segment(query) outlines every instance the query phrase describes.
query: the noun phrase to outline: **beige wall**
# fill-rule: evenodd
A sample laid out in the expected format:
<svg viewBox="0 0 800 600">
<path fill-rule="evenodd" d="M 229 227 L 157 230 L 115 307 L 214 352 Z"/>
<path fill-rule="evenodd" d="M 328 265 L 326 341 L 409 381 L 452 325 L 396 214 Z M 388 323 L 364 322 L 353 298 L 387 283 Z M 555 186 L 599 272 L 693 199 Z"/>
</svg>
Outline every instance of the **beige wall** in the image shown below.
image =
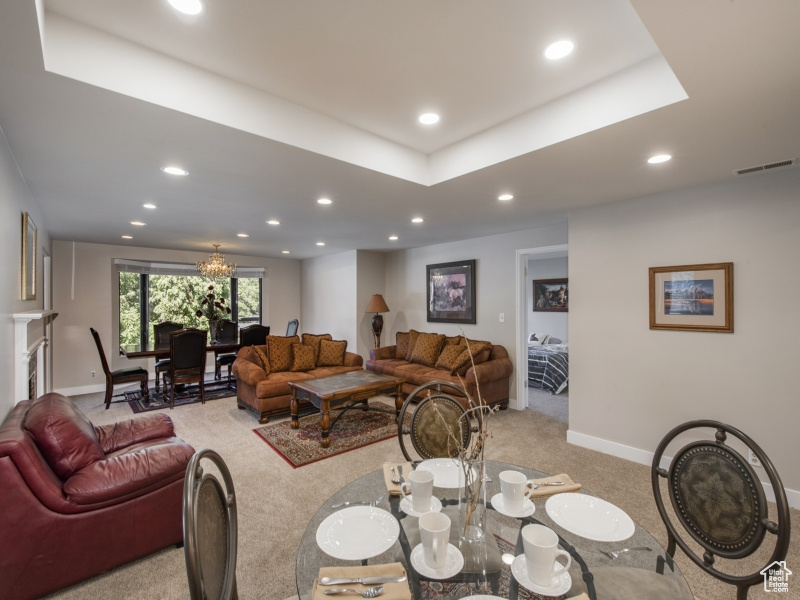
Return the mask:
<svg viewBox="0 0 800 600">
<path fill-rule="evenodd" d="M 20 175 L 2 130 L 0 130 L 0 252 L 4 258 L 0 263 L 0 279 L 5 283 L 0 288 L 0 338 L 7 341 L 0 346 L 0 422 L 19 398 L 15 398 L 15 371 L 14 322 L 12 315 L 16 313 L 43 308 L 43 279 L 42 274 L 43 250 L 50 251 L 50 241 L 45 222 L 37 205 Z M 29 213 L 38 230 L 37 257 L 37 285 L 36 300 L 21 301 L 22 217 L 23 212 Z M 37 321 L 29 326 L 29 341 L 44 335 L 43 325 Z"/>
<path fill-rule="evenodd" d="M 335 340 L 348 340 L 348 351 L 355 352 L 357 347 L 356 295 L 357 291 L 357 251 L 349 251 L 337 254 L 304 260 L 302 264 L 302 311 L 303 317 L 300 322 L 300 331 L 315 334 L 330 333 Z"/>
<path fill-rule="evenodd" d="M 385 273 L 387 253 L 383 253 L 359 250 L 357 256 L 357 289 L 356 318 L 358 325 L 358 341 L 357 352 L 364 357 L 365 361 L 369 358 L 370 351 L 375 346 L 371 323 L 375 313 L 366 313 L 365 310 L 373 294 L 380 294 L 385 296 Z M 390 345 L 385 327 L 381 337 L 381 345 Z M 391 311 L 392 305 L 386 302 Z M 389 313 L 383 313 L 384 318 Z"/>
<path fill-rule="evenodd" d="M 152 371 L 153 360 L 131 361 L 117 354 L 119 301 L 118 292 L 118 277 L 114 263 L 115 258 L 192 263 L 208 257 L 207 253 L 165 250 L 116 245 L 75 243 L 73 260 L 73 242 L 53 241 L 53 274 L 54 308 L 60 313 L 55 322 L 54 361 L 54 384 L 56 389 L 68 394 L 85 393 L 103 386 L 101 364 L 88 327 L 94 327 L 99 333 L 112 369 L 135 365 L 145 366 Z M 262 322 L 275 328 L 276 334 L 283 335 L 288 320 L 299 316 L 298 308 L 301 303 L 301 263 L 297 260 L 227 255 L 227 259 L 243 267 L 262 267 L 266 270 L 263 282 Z M 97 376 L 93 381 L 90 371 L 96 371 Z M 72 293 L 74 263 L 74 298 Z"/>
<path fill-rule="evenodd" d="M 798 338 L 800 334 L 800 169 L 793 169 L 569 212 L 570 342 L 570 441 L 645 462 L 667 430 L 685 421 L 704 418 L 723 421 L 746 431 L 770 455 L 787 488 L 800 491 L 800 472 L 794 462 L 800 452 L 797 429 L 800 418 L 800 405 L 797 401 Z M 734 262 L 734 334 L 649 330 L 648 267 L 719 262 Z"/>
</svg>

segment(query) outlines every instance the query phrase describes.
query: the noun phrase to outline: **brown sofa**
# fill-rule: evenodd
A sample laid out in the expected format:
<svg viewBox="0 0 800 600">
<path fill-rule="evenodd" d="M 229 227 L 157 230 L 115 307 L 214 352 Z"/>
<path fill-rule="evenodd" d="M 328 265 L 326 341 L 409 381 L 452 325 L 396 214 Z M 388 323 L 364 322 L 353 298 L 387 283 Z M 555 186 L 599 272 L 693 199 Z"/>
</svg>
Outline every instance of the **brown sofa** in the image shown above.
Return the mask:
<svg viewBox="0 0 800 600">
<path fill-rule="evenodd" d="M 434 381 L 447 381 L 466 388 L 467 393 L 477 402 L 478 387 L 484 403 L 505 409 L 508 405 L 511 375 L 514 369 L 505 347 L 488 342 L 470 340 L 470 348 L 473 352 L 474 367 L 469 358 L 466 342 L 462 336 L 447 337 L 441 334 L 412 331 L 398 332 L 395 345 L 370 350 L 370 360 L 366 361 L 365 369 L 376 373 L 404 378 L 403 393 L 409 394 L 420 385 Z M 444 393 L 454 395 L 452 388 L 445 388 Z"/>
<path fill-rule="evenodd" d="M 5 600 L 36 598 L 182 541 L 182 495 L 186 468 L 195 449 L 175 437 L 170 417 L 163 414 L 150 415 L 97 428 L 64 396 L 51 392 L 37 399 L 20 402 L 11 411 L 0 429 L 0 596 Z"/>
<path fill-rule="evenodd" d="M 272 416 L 289 413 L 291 397 L 290 383 L 363 369 L 363 358 L 359 355 L 346 351 L 346 341 L 333 341 L 329 334 L 317 335 L 303 334 L 302 339 L 298 336 L 289 337 L 268 336 L 267 345 L 246 347 L 240 349 L 233 364 L 233 373 L 237 380 L 237 404 L 239 408 L 248 410 L 264 425 Z M 299 356 L 308 352 L 300 346 L 309 346 L 314 349 L 314 358 L 302 364 Z M 339 344 L 333 355 L 323 360 L 323 341 L 327 347 Z M 300 407 L 310 406 L 308 402 L 301 402 Z M 265 358 L 269 363 L 265 370 L 264 362 Z"/>
</svg>

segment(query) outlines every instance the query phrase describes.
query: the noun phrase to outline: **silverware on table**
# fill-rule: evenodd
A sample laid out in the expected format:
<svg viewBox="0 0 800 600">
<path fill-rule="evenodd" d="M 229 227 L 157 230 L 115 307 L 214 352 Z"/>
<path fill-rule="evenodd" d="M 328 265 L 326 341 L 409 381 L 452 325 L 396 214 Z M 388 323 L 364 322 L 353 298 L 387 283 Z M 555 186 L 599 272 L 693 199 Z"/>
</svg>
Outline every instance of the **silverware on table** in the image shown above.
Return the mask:
<svg viewBox="0 0 800 600">
<path fill-rule="evenodd" d="M 322 592 L 326 595 L 345 594 L 356 594 L 366 598 L 373 598 L 383 593 L 384 589 L 383 586 L 376 586 L 363 591 L 347 588 L 337 588 L 327 589 Z"/>
<path fill-rule="evenodd" d="M 565 485 L 565 482 L 561 481 L 553 481 L 551 482 L 534 482 L 533 481 L 532 486 L 534 490 L 544 486 L 561 486 Z"/>
<path fill-rule="evenodd" d="M 374 507 L 378 505 L 385 498 L 385 494 L 375 500 L 371 501 L 348 501 L 340 502 L 331 506 L 331 508 L 335 508 L 360 505 L 365 506 L 370 506 Z"/>
<path fill-rule="evenodd" d="M 370 576 L 372 577 L 350 578 L 339 578 L 323 577 L 319 579 L 319 584 L 324 586 L 333 585 L 339 585 L 357 583 L 368 586 L 373 585 L 389 583 L 396 583 L 406 581 L 406 576 Z"/>
<path fill-rule="evenodd" d="M 401 483 L 401 481 L 398 477 L 395 471 L 395 467 L 393 465 L 391 468 L 391 472 L 392 476 L 391 481 L 396 484 Z"/>
<path fill-rule="evenodd" d="M 402 465 L 398 465 L 397 468 L 399 479 L 399 483 L 401 483 L 401 484 L 405 482 L 405 480 L 402 474 Z"/>
<path fill-rule="evenodd" d="M 616 551 L 608 551 L 600 550 L 600 552 L 610 557 L 612 560 L 618 558 L 621 554 L 629 552 L 638 550 L 645 551 L 652 551 L 652 549 L 648 547 L 629 547 L 631 548 L 626 548 Z"/>
</svg>

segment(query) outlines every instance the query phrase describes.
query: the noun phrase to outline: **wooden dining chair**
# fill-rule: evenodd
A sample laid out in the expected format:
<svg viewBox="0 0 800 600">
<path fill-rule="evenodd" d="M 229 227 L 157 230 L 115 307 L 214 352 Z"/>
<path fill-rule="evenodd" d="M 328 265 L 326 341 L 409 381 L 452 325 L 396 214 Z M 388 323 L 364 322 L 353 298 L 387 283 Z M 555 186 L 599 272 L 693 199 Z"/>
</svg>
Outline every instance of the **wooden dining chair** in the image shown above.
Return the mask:
<svg viewBox="0 0 800 600">
<path fill-rule="evenodd" d="M 206 361 L 206 348 L 208 331 L 189 328 L 176 331 L 170 334 L 170 368 L 165 374 L 165 390 L 168 381 L 170 393 L 170 409 L 174 408 L 175 385 L 181 384 L 198 383 L 201 402 L 205 403 L 204 386 L 204 380 Z"/>
<path fill-rule="evenodd" d="M 215 349 L 214 351 L 215 371 L 214 376 L 215 380 L 221 379 L 221 366 L 228 366 L 228 387 L 231 383 L 231 368 L 236 356 L 236 352 L 222 352 Z M 239 332 L 238 324 L 231 321 L 222 321 L 219 326 L 219 340 L 227 342 L 238 342 Z"/>
<path fill-rule="evenodd" d="M 145 404 L 149 403 L 149 374 L 147 370 L 141 367 L 129 367 L 112 371 L 109 368 L 98 332 L 90 327 L 90 330 L 100 356 L 102 368 L 106 379 L 105 404 L 105 408 L 108 409 L 110 405 L 113 393 L 113 386 L 119 384 L 139 382 Z"/>
<path fill-rule="evenodd" d="M 156 347 L 168 347 L 169 343 L 169 333 L 182 329 L 184 324 L 170 321 L 165 321 L 153 325 L 154 336 L 153 339 Z M 160 379 L 163 373 L 169 370 L 170 361 L 168 357 L 156 361 L 155 366 L 155 389 L 157 393 L 160 389 Z"/>
<path fill-rule="evenodd" d="M 243 347 L 247 346 L 264 345 L 266 344 L 266 339 L 270 332 L 270 326 L 266 326 L 259 324 L 253 324 L 240 330 L 240 346 Z"/>
</svg>

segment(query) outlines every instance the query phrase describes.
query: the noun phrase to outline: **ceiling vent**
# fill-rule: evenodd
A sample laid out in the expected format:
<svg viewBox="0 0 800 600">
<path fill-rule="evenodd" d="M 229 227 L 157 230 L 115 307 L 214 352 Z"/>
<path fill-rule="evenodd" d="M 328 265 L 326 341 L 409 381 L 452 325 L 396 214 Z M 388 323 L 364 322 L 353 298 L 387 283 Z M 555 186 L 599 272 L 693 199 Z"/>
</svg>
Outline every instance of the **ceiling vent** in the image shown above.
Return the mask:
<svg viewBox="0 0 800 600">
<path fill-rule="evenodd" d="M 739 175 L 745 175 L 779 168 L 792 166 L 797 164 L 797 158 L 792 158 L 766 164 L 740 169 L 734 171 L 734 174 Z"/>
</svg>

